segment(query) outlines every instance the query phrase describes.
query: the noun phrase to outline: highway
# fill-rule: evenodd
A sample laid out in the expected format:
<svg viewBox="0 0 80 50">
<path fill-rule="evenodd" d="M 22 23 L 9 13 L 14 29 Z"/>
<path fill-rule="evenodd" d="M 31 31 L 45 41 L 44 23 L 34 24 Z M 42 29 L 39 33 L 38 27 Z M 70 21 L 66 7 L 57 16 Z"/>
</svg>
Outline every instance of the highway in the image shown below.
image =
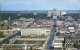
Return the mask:
<svg viewBox="0 0 80 50">
<path fill-rule="evenodd" d="M 21 31 L 19 31 L 13 35 L 6 38 L 0 42 L 0 45 L 4 44 L 5 42 L 19 35 L 21 35 Z M 25 27 L 28 28 L 35 22 L 37 22 L 35 21 L 39 19 L 39 17 L 37 17 L 32 23 Z"/>
<path fill-rule="evenodd" d="M 43 50 L 53 50 L 52 42 L 53 42 L 55 36 L 56 28 L 56 19 L 52 19 L 53 23 L 51 31 L 51 34 L 47 39 L 43 46 Z"/>
</svg>

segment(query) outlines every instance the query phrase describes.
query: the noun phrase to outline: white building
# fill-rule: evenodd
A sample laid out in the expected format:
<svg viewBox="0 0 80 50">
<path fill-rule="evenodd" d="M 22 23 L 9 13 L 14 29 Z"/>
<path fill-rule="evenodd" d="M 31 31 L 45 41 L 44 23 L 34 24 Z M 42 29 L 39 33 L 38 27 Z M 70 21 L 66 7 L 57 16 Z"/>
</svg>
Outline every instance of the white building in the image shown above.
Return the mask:
<svg viewBox="0 0 80 50">
<path fill-rule="evenodd" d="M 21 30 L 21 28 L 17 27 L 13 27 L 12 30 Z"/>
<path fill-rule="evenodd" d="M 54 46 L 54 48 L 63 48 L 63 44 L 62 41 L 64 41 L 64 38 L 59 38 L 55 36 L 54 39 L 53 43 L 52 41 L 52 46 Z"/>
<path fill-rule="evenodd" d="M 62 10 L 60 12 L 60 16 L 63 16 L 61 15 L 68 14 Z"/>
<path fill-rule="evenodd" d="M 21 36 L 34 35 L 46 35 L 50 34 L 50 31 L 52 30 L 48 29 L 38 28 L 25 28 L 27 29 L 22 29 L 21 32 Z"/>
<path fill-rule="evenodd" d="M 65 12 L 63 11 L 58 12 L 56 7 L 54 7 L 53 10 L 53 12 L 52 12 L 48 10 L 47 15 L 47 17 L 49 17 L 53 16 L 53 19 L 57 19 L 57 16 L 61 16 L 68 13 Z"/>
<path fill-rule="evenodd" d="M 75 32 L 75 28 L 73 27 L 68 27 L 68 30 L 71 32 Z"/>
<path fill-rule="evenodd" d="M 51 13 L 48 9 L 47 17 L 51 17 Z"/>
</svg>

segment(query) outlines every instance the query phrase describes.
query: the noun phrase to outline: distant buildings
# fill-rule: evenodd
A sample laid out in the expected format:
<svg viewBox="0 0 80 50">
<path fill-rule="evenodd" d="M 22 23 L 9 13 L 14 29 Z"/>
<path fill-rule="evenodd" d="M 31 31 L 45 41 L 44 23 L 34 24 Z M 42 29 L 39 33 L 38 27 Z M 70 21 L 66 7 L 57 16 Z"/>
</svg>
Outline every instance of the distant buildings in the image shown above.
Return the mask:
<svg viewBox="0 0 80 50">
<path fill-rule="evenodd" d="M 22 29 L 24 28 L 31 23 L 33 23 L 31 22 L 35 19 L 31 18 L 28 19 L 23 17 L 22 18 L 13 20 L 13 24 L 12 24 L 14 29 L 14 27 L 18 27 Z"/>
<path fill-rule="evenodd" d="M 51 17 L 52 16 L 53 18 L 57 18 L 57 16 L 61 16 L 67 13 L 66 12 L 62 11 L 58 12 L 56 7 L 53 8 L 53 12 L 52 12 L 48 10 L 48 12 L 47 12 L 47 17 Z M 53 16 L 54 16 L 54 17 Z"/>
<path fill-rule="evenodd" d="M 51 17 L 51 12 L 52 11 L 48 10 L 47 17 Z"/>
<path fill-rule="evenodd" d="M 31 28 L 51 28 L 52 26 L 52 20 L 42 19 L 38 19 L 32 26 L 31 24 Z"/>
<path fill-rule="evenodd" d="M 67 13 L 62 10 L 60 12 L 60 16 L 64 15 L 65 14 Z"/>
<path fill-rule="evenodd" d="M 53 13 L 52 14 L 53 16 L 57 16 L 58 15 L 57 12 L 57 8 L 55 6 L 53 9 Z"/>
</svg>

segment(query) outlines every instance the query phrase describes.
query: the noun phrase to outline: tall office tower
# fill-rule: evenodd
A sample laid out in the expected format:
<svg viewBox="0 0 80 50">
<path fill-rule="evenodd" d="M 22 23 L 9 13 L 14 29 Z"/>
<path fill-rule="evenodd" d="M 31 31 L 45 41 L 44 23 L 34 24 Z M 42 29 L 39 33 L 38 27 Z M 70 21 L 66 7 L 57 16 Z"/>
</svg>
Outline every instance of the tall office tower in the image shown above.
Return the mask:
<svg viewBox="0 0 80 50">
<path fill-rule="evenodd" d="M 47 15 L 47 17 L 51 17 L 51 12 L 52 11 L 48 10 Z"/>
<path fill-rule="evenodd" d="M 53 9 L 53 14 L 52 14 L 54 19 L 57 19 L 57 8 L 55 6 Z"/>
</svg>

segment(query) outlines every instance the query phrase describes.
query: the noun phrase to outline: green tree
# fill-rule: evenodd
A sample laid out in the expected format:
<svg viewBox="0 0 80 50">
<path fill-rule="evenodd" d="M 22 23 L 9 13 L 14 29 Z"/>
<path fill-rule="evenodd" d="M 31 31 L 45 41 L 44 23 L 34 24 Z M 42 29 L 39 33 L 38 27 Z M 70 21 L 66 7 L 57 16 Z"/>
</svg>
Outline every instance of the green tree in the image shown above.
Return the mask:
<svg viewBox="0 0 80 50">
<path fill-rule="evenodd" d="M 6 37 L 3 35 L 3 32 L 0 32 L 0 38 Z"/>
<path fill-rule="evenodd" d="M 78 41 L 76 39 L 75 44 L 78 44 Z"/>
<path fill-rule="evenodd" d="M 77 47 L 78 46 L 74 43 L 73 45 L 75 49 Z"/>
<path fill-rule="evenodd" d="M 4 24 L 1 24 L 1 27 L 4 27 Z"/>
<path fill-rule="evenodd" d="M 56 34 L 56 36 L 58 36 L 62 34 L 58 31 Z"/>
<path fill-rule="evenodd" d="M 9 40 L 5 41 L 2 42 L 5 43 L 9 44 Z"/>
</svg>

